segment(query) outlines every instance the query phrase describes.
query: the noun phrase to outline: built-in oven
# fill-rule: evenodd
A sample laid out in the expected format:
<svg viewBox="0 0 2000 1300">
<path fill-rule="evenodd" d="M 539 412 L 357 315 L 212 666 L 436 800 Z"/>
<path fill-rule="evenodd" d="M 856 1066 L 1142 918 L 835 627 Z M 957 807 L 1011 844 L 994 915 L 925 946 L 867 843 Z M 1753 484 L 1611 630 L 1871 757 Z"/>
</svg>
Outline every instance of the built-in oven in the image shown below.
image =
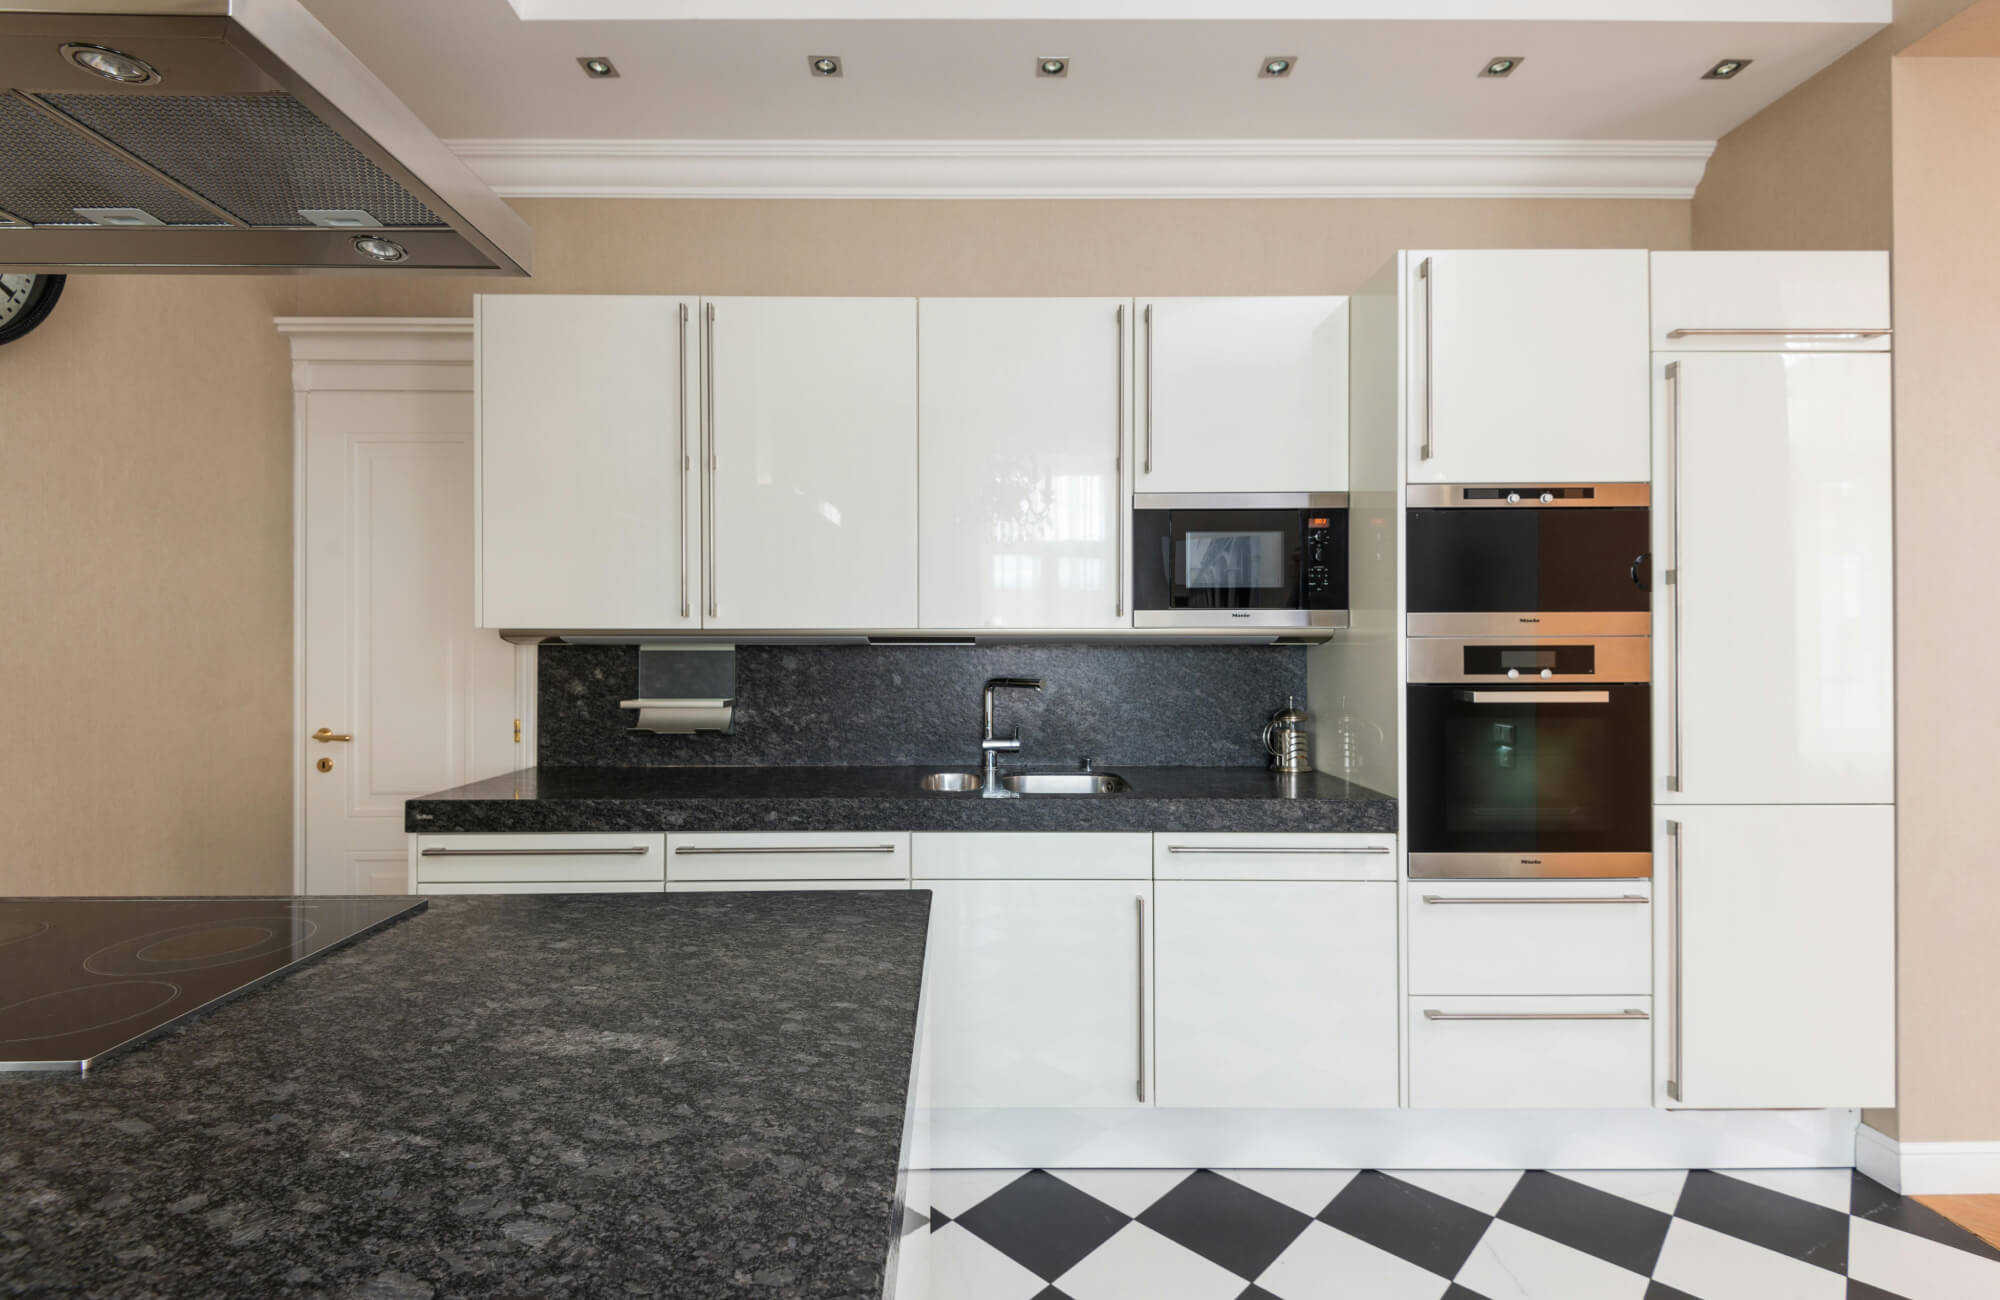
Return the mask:
<svg viewBox="0 0 2000 1300">
<path fill-rule="evenodd" d="M 1421 485 L 1407 488 L 1408 632 L 1411 636 L 1647 635 L 1650 631 L 1649 488 L 1644 484 L 1524 484 L 1510 485 Z"/>
<path fill-rule="evenodd" d="M 1348 626 L 1348 498 L 1346 493 L 1260 493 L 1256 494 L 1137 494 L 1133 517 L 1133 599 L 1135 627 L 1206 627 L 1341 628 Z"/>
<path fill-rule="evenodd" d="M 1647 637 L 1462 639 L 1410 638 L 1407 696 L 1408 790 L 1404 801 L 1409 872 L 1412 878 L 1634 878 L 1651 876 L 1649 641 Z"/>
</svg>

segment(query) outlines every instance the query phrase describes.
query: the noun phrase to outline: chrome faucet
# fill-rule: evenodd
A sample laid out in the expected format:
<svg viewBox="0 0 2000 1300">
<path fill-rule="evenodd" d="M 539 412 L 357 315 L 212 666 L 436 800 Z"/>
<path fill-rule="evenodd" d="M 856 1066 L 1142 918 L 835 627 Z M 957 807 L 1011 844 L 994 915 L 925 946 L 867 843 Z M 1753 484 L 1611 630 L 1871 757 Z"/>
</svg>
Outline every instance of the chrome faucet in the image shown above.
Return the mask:
<svg viewBox="0 0 2000 1300">
<path fill-rule="evenodd" d="M 982 791 L 989 796 L 1001 793 L 998 771 L 998 760 L 1001 753 L 1017 753 L 1021 750 L 1020 731 L 1017 723 L 1009 738 L 996 738 L 994 719 L 995 691 L 1001 689 L 1043 690 L 1043 679 L 1002 677 L 987 680 L 982 692 L 982 734 L 981 743 L 983 770 Z"/>
</svg>

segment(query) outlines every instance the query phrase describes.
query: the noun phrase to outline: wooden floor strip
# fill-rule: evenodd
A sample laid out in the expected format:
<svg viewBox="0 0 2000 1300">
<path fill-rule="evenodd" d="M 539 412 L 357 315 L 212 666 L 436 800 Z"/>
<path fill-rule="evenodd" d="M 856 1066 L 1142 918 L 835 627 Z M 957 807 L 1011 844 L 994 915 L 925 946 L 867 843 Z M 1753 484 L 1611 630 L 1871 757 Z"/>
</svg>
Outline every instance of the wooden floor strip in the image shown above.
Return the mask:
<svg viewBox="0 0 2000 1300">
<path fill-rule="evenodd" d="M 2000 1249 L 2000 1195 L 1929 1195 L 1912 1198 L 1979 1236 L 1990 1244 Z"/>
</svg>

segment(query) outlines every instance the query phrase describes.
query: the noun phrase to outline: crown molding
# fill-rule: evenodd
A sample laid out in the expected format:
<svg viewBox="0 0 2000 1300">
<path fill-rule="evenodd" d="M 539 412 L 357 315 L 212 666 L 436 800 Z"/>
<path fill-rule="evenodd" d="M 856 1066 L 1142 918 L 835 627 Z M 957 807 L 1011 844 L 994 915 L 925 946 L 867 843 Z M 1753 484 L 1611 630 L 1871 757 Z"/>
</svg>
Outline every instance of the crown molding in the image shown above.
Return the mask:
<svg viewBox="0 0 2000 1300">
<path fill-rule="evenodd" d="M 1155 198 L 1691 198 L 1715 145 L 1710 140 L 689 140 L 463 139 L 446 143 L 492 188 L 505 197 L 1138 199 Z"/>
</svg>

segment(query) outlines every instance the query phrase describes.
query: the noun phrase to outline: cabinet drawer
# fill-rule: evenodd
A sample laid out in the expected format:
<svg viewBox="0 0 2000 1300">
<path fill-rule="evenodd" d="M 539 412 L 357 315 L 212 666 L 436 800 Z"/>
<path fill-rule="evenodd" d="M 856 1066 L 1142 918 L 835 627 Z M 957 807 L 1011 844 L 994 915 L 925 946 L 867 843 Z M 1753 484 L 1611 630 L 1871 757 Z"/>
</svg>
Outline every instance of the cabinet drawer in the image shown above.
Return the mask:
<svg viewBox="0 0 2000 1300">
<path fill-rule="evenodd" d="M 1043 879 L 1151 880 L 1152 865 L 1150 833 L 1102 833 L 974 832 L 970 833 L 919 833 L 912 836 L 914 869 L 916 879 Z"/>
<path fill-rule="evenodd" d="M 1153 836 L 1154 868 L 1157 880 L 1394 880 L 1396 873 L 1394 834 L 1176 834 Z"/>
<path fill-rule="evenodd" d="M 537 894 L 660 893 L 663 885 L 658 881 L 580 881 L 502 881 L 427 883 L 420 884 L 416 892 L 425 896 L 467 895 Z"/>
<path fill-rule="evenodd" d="M 1651 881 L 1427 881 L 1408 885 L 1409 991 L 1414 994 L 1609 995 L 1645 996 L 1651 993 Z"/>
<path fill-rule="evenodd" d="M 668 837 L 667 880 L 672 883 L 750 881 L 787 882 L 897 879 L 908 884 L 910 835 L 900 832 L 766 833 L 762 834 L 675 834 Z"/>
<path fill-rule="evenodd" d="M 798 879 L 776 880 L 673 880 L 666 884 L 665 891 L 669 893 L 727 892 L 782 892 L 884 890 L 907 891 L 911 888 L 908 878 L 877 879 Z"/>
<path fill-rule="evenodd" d="M 1889 351 L 1890 279 L 1886 252 L 1830 252 L 1654 252 L 1651 257 L 1652 348 L 1657 351 Z"/>
<path fill-rule="evenodd" d="M 663 879 L 664 836 L 635 834 L 560 835 L 550 834 L 424 835 L 417 838 L 416 877 L 420 892 L 425 885 L 468 884 L 547 884 L 558 890 L 571 887 L 582 888 L 593 882 L 649 883 L 656 890 Z"/>
<path fill-rule="evenodd" d="M 1409 1097 L 1412 1108 L 1642 1108 L 1651 1105 L 1651 999 L 1645 998 L 1412 997 L 1408 1005 Z"/>
</svg>

